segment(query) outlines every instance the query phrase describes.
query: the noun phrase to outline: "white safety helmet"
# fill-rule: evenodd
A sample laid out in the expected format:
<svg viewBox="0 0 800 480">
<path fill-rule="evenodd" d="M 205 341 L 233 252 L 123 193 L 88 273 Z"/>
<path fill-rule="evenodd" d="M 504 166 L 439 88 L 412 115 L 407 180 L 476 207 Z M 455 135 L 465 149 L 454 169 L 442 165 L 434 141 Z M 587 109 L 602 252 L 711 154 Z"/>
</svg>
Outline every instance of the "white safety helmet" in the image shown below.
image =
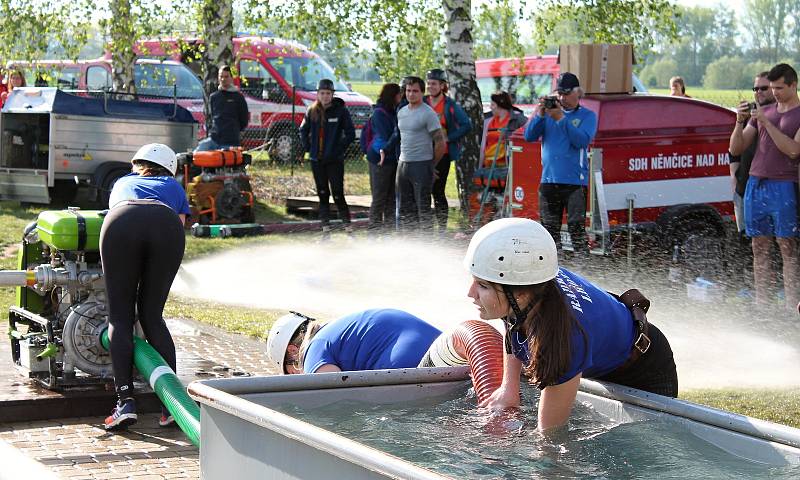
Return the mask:
<svg viewBox="0 0 800 480">
<path fill-rule="evenodd" d="M 167 145 L 156 143 L 150 143 L 142 146 L 131 159 L 131 162 L 138 160 L 145 160 L 159 165 L 165 168 L 174 176 L 177 169 L 177 157 L 175 152 Z"/>
<path fill-rule="evenodd" d="M 523 218 L 505 218 L 490 222 L 482 227 L 473 235 L 464 259 L 464 266 L 475 277 L 495 283 L 507 285 L 529 285 L 542 283 L 554 279 L 558 271 L 557 248 L 550 233 L 540 224 L 532 220 Z"/>
<path fill-rule="evenodd" d="M 287 349 L 292 339 L 297 331 L 309 318 L 295 312 L 291 312 L 276 320 L 270 330 L 267 340 L 267 352 L 269 360 L 276 366 L 281 374 L 285 374 L 284 361 Z"/>
</svg>

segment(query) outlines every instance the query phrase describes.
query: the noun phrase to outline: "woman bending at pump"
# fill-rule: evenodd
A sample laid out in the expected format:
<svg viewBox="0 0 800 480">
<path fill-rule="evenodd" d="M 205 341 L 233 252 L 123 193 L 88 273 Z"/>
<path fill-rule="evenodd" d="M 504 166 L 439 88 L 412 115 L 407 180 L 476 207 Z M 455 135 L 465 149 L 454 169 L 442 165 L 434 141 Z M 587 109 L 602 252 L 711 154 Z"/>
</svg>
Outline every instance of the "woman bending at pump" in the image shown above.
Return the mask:
<svg viewBox="0 0 800 480">
<path fill-rule="evenodd" d="M 174 176 L 177 166 L 176 154 L 165 144 L 150 144 L 142 146 L 132 159 L 133 173 L 121 178 L 114 184 L 109 201 L 110 210 L 103 223 L 100 236 L 100 252 L 105 278 L 109 312 L 110 353 L 118 402 L 112 414 L 105 419 L 105 429 L 112 430 L 124 428 L 138 421 L 133 396 L 132 368 L 133 360 L 133 332 L 137 311 L 139 321 L 147 340 L 164 359 L 172 370 L 176 371 L 176 355 L 173 340 L 162 317 L 169 290 L 183 258 L 185 242 L 184 227 L 185 215 L 190 212 L 185 192 Z M 172 424 L 175 420 L 163 406 L 159 425 L 166 426 Z"/>
<path fill-rule="evenodd" d="M 319 215 L 323 230 L 323 239 L 327 238 L 330 234 L 329 222 L 330 218 L 329 199 L 332 194 L 340 218 L 345 225 L 346 230 L 350 232 L 350 216 L 344 193 L 344 161 L 347 148 L 355 139 L 355 131 L 352 120 L 343 100 L 334 96 L 334 82 L 328 79 L 321 79 L 318 83 L 316 101 L 311 104 L 300 127 L 300 135 L 305 151 L 309 152 L 317 193 L 320 201 Z"/>
<path fill-rule="evenodd" d="M 677 372 L 669 343 L 659 329 L 647 322 L 645 315 L 650 303 L 636 290 L 631 290 L 618 297 L 601 289 L 574 273 L 558 267 L 556 245 L 544 227 L 529 219 L 509 218 L 490 222 L 474 234 L 463 263 L 474 277 L 469 293 L 484 320 L 502 318 L 506 326 L 506 351 L 502 384 L 482 405 L 494 409 L 519 406 L 520 400 L 520 375 L 523 370 L 533 384 L 542 390 L 538 408 L 538 429 L 545 430 L 562 425 L 568 420 L 582 377 L 606 381 L 672 397 L 678 394 Z"/>
</svg>

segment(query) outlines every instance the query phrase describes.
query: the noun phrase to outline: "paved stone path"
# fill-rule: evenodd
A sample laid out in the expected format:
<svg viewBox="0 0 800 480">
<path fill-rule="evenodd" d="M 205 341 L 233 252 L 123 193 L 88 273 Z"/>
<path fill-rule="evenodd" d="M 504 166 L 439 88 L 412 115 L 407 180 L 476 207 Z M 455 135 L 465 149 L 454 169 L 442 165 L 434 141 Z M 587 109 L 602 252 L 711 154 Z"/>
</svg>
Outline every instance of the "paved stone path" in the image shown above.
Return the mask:
<svg viewBox="0 0 800 480">
<path fill-rule="evenodd" d="M 163 428 L 158 426 L 158 413 L 140 413 L 138 423 L 125 432 L 114 434 L 106 433 L 102 426 L 103 419 L 113 405 L 113 396 L 108 392 L 101 392 L 108 400 L 106 406 L 94 416 L 0 423 L 0 439 L 65 479 L 78 480 L 132 479 L 145 480 L 180 478 L 200 478 L 199 451 L 178 428 Z M 185 320 L 172 320 L 168 322 L 178 350 L 178 374 L 185 383 L 197 379 L 243 375 L 263 375 L 273 373 L 266 361 L 265 342 L 226 333 L 207 325 Z M 0 393 L 0 409 L 4 402 L 36 402 L 44 398 L 59 399 L 59 394 L 37 388 L 12 368 L 10 353 L 6 347 L 0 349 Z M 0 327 L 0 338 L 6 338 L 7 324 Z"/>
</svg>

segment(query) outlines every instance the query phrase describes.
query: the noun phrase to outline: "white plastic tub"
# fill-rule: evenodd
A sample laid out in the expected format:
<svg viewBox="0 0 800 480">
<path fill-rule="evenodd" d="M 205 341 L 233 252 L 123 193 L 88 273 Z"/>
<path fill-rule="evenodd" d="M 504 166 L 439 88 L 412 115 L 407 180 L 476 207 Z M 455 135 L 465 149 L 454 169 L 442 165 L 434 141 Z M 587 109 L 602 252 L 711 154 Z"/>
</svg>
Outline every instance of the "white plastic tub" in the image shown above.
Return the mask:
<svg viewBox="0 0 800 480">
<path fill-rule="evenodd" d="M 303 479 L 335 478 L 348 479 L 394 478 L 399 479 L 438 479 L 449 478 L 276 411 L 269 407 L 289 402 L 302 408 L 313 408 L 344 400 L 389 404 L 423 400 L 435 402 L 464 393 L 469 386 L 468 367 L 451 368 L 409 369 L 209 380 L 191 383 L 189 394 L 201 404 L 201 478 L 209 480 L 290 478 Z M 590 403 L 597 411 L 620 422 L 629 422 L 661 417 L 684 423 L 691 433 L 735 455 L 768 465 L 800 465 L 800 430 L 615 385 L 583 380 L 578 400 Z"/>
</svg>

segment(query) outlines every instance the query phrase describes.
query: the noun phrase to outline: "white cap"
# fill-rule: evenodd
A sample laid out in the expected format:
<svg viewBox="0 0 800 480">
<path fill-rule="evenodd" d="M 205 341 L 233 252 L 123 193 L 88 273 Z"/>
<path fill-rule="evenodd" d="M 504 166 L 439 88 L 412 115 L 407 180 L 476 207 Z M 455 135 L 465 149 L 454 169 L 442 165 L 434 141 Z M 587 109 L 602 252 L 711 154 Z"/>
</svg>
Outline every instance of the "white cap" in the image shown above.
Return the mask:
<svg viewBox="0 0 800 480">
<path fill-rule="evenodd" d="M 145 160 L 160 165 L 169 171 L 174 176 L 177 169 L 177 158 L 175 152 L 167 145 L 156 143 L 152 143 L 141 146 L 131 160 L 131 162 L 138 160 Z"/>
<path fill-rule="evenodd" d="M 281 374 L 285 374 L 285 368 L 284 361 L 287 349 L 292 339 L 299 327 L 303 325 L 309 318 L 294 312 L 292 312 L 277 319 L 271 328 L 267 340 L 267 352 L 269 360 L 276 366 Z"/>
<path fill-rule="evenodd" d="M 506 218 L 493 221 L 480 228 L 471 239 L 464 261 L 465 268 L 475 277 L 495 283 L 509 285 L 529 285 L 543 283 L 556 277 L 558 269 L 557 248 L 550 233 L 540 224 L 532 220 L 523 218 Z"/>
</svg>

